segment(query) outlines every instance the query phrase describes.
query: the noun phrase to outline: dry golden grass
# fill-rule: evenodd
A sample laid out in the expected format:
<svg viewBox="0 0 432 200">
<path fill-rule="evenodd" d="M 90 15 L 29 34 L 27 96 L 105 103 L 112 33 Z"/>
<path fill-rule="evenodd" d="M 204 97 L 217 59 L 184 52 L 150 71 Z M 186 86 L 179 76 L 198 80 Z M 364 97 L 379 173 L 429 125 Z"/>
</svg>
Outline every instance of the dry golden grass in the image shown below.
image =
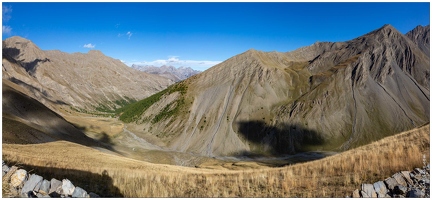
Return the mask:
<svg viewBox="0 0 432 200">
<path fill-rule="evenodd" d="M 365 182 L 372 183 L 386 178 L 398 171 L 407 170 L 422 166 L 422 154 L 429 156 L 430 143 L 429 136 L 429 125 L 416 129 L 383 139 L 374 143 L 319 160 L 280 168 L 244 170 L 240 171 L 216 170 L 199 169 L 147 163 L 101 152 L 90 148 L 67 142 L 57 142 L 34 145 L 3 145 L 3 159 L 9 162 L 18 163 L 33 169 L 40 174 L 48 174 L 53 177 L 58 178 L 67 177 L 79 186 L 102 195 L 132 197 L 345 197 Z"/>
<path fill-rule="evenodd" d="M 95 117 L 81 113 L 74 113 L 74 115 L 63 115 L 63 116 L 67 121 L 84 130 L 87 134 L 92 134 L 90 133 L 96 134 L 105 133 L 109 136 L 114 136 L 122 132 L 124 127 L 124 124 L 115 119 L 99 117 Z"/>
</svg>

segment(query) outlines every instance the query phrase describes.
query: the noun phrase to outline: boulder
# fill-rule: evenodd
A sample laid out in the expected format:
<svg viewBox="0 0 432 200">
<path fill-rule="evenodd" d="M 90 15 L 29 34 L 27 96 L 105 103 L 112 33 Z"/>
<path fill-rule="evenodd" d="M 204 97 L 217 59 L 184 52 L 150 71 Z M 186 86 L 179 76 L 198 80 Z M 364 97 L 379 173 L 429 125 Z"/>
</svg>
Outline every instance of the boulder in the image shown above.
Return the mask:
<svg viewBox="0 0 432 200">
<path fill-rule="evenodd" d="M 43 195 L 48 195 L 50 190 L 50 185 L 51 185 L 50 181 L 49 181 L 45 179 L 46 180 L 43 180 L 40 187 L 38 192 L 42 194 Z"/>
<path fill-rule="evenodd" d="M 3 180 L 7 182 L 9 182 L 11 177 L 16 171 L 18 168 L 16 166 L 12 166 L 8 172 L 7 172 L 5 176 L 3 176 Z"/>
<path fill-rule="evenodd" d="M 422 178 L 420 174 L 417 174 L 413 172 L 412 172 L 408 175 L 410 175 L 410 177 L 414 183 L 414 184 L 420 180 L 422 179 L 420 178 Z"/>
<path fill-rule="evenodd" d="M 413 198 L 422 198 L 424 197 L 424 193 L 419 189 L 412 189 L 414 190 L 410 190 L 407 194 L 406 197 Z"/>
<path fill-rule="evenodd" d="M 2 168 L 2 176 L 6 175 L 10 168 L 6 165 L 3 165 Z"/>
<path fill-rule="evenodd" d="M 38 192 L 40 189 L 40 187 L 42 183 L 42 181 L 40 181 L 35 187 L 33 190 L 33 191 Z"/>
<path fill-rule="evenodd" d="M 364 191 L 361 190 L 360 193 L 362 198 L 370 198 L 372 197 L 368 196 L 368 194 Z"/>
<path fill-rule="evenodd" d="M 376 191 L 375 193 L 374 186 L 371 184 L 362 184 L 362 191 L 364 191 L 369 197 L 376 198 L 377 196 Z"/>
<path fill-rule="evenodd" d="M 377 193 L 378 197 L 385 197 L 385 196 L 388 192 L 388 190 L 386 186 L 383 181 L 378 181 L 373 184 L 375 192 Z"/>
<path fill-rule="evenodd" d="M 413 185 L 414 184 L 411 178 L 410 179 L 410 174 L 409 173 L 411 172 L 407 171 L 402 171 L 401 173 L 403 177 L 404 177 L 406 181 L 409 185 Z"/>
<path fill-rule="evenodd" d="M 37 198 L 50 198 L 50 196 L 48 195 L 44 195 L 40 193 L 38 193 L 36 194 Z"/>
<path fill-rule="evenodd" d="M 407 187 L 400 185 L 396 185 L 393 191 L 394 195 L 395 194 L 403 195 L 407 193 L 408 189 Z"/>
<path fill-rule="evenodd" d="M 60 197 L 61 192 L 62 194 L 61 188 L 62 190 L 62 182 L 54 178 L 52 178 L 50 182 L 50 189 L 48 194 L 52 197 Z"/>
<path fill-rule="evenodd" d="M 352 198 L 360 198 L 360 193 L 358 189 L 357 189 L 355 190 L 354 190 L 352 194 Z"/>
<path fill-rule="evenodd" d="M 75 187 L 71 182 L 71 181 L 67 179 L 63 179 L 62 184 L 63 193 L 61 194 L 68 195 L 66 196 L 72 195 L 75 189 Z"/>
<path fill-rule="evenodd" d="M 11 183 L 13 187 L 17 187 L 21 185 L 25 180 L 27 175 L 27 171 L 23 169 L 20 169 L 16 171 L 11 177 Z"/>
<path fill-rule="evenodd" d="M 29 178 L 25 183 L 21 191 L 21 194 L 26 194 L 30 192 L 31 191 L 33 191 L 37 184 L 43 180 L 44 179 L 40 176 L 36 174 L 32 174 Z"/>
<path fill-rule="evenodd" d="M 398 184 L 406 187 L 407 185 L 407 184 L 402 174 L 401 173 L 397 173 L 392 176 L 398 183 Z"/>
<path fill-rule="evenodd" d="M 418 174 L 422 175 L 426 174 L 425 171 L 419 168 L 415 168 L 414 171 L 417 175 Z"/>
<path fill-rule="evenodd" d="M 25 193 L 22 192 L 21 195 L 21 197 L 26 198 L 37 198 L 37 194 L 33 191 L 29 191 Z"/>
<path fill-rule="evenodd" d="M 393 191 L 394 187 L 398 185 L 398 182 L 393 178 L 392 177 L 385 179 L 385 180 L 384 182 L 389 190 Z"/>
<path fill-rule="evenodd" d="M 89 195 L 90 198 L 99 198 L 100 196 L 92 192 L 90 192 Z"/>
<path fill-rule="evenodd" d="M 86 198 L 88 194 L 87 193 L 85 190 L 79 187 L 75 187 L 75 189 L 72 194 L 72 197 L 77 198 Z"/>
</svg>

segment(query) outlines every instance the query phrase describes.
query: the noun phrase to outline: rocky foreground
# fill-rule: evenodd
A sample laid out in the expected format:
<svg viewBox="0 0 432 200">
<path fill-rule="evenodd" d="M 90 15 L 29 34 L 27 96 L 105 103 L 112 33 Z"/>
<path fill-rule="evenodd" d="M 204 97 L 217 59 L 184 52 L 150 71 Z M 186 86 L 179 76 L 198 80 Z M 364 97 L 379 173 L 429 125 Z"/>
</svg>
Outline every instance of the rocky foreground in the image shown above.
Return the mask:
<svg viewBox="0 0 432 200">
<path fill-rule="evenodd" d="M 415 168 L 412 172 L 407 171 L 403 171 L 396 173 L 391 177 L 388 178 L 383 181 L 379 181 L 372 184 L 361 184 L 361 190 L 357 189 L 353 192 L 351 197 L 356 198 L 397 198 L 402 198 L 406 197 L 411 198 L 430 198 L 430 173 L 429 164 L 423 167 L 423 169 L 419 168 Z"/>
<path fill-rule="evenodd" d="M 100 196 L 92 192 L 88 193 L 83 189 L 77 186 L 74 186 L 71 181 L 67 179 L 63 179 L 62 181 L 53 178 L 49 181 L 40 176 L 36 174 L 31 174 L 23 169 L 19 169 L 15 166 L 9 167 L 2 160 L 2 179 L 3 183 L 2 194 L 3 197 L 16 197 L 41 198 L 60 197 L 64 198 L 68 197 L 83 198 L 94 198 Z"/>
</svg>

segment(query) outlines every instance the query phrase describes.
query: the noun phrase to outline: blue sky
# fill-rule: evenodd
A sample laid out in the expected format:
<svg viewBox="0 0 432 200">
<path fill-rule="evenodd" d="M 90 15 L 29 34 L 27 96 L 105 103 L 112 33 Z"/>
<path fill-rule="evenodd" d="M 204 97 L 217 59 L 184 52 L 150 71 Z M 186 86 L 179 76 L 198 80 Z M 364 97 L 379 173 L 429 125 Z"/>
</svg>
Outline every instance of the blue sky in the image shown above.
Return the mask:
<svg viewBox="0 0 432 200">
<path fill-rule="evenodd" d="M 430 24 L 430 3 L 281 3 L 86 3 L 8 3 L 2 2 L 2 40 L 15 35 L 30 39 L 43 50 L 58 50 L 70 53 L 77 52 L 85 53 L 92 49 L 101 51 L 106 55 L 124 61 L 127 65 L 136 64 L 187 66 L 202 70 L 250 49 L 285 52 L 310 45 L 317 41 L 328 41 L 333 42 L 349 40 L 365 34 L 386 24 L 390 24 L 404 34 L 416 26 Z"/>
</svg>

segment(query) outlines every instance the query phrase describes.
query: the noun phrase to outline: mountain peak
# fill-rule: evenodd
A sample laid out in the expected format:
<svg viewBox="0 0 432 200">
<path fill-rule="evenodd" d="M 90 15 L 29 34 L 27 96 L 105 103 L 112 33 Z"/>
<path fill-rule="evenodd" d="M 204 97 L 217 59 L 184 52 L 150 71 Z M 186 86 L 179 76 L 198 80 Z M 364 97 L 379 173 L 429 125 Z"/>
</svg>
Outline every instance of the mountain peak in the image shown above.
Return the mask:
<svg viewBox="0 0 432 200">
<path fill-rule="evenodd" d="M 5 41 L 12 42 L 31 42 L 30 40 L 23 38 L 19 36 L 13 36 L 11 37 L 6 39 Z"/>
<path fill-rule="evenodd" d="M 45 53 L 41 50 L 31 41 L 27 39 L 17 36 L 13 36 L 3 41 L 2 48 L 3 52 L 3 56 L 7 59 L 14 59 L 29 63 L 34 61 L 38 59 L 43 60 L 47 59 Z"/>
<path fill-rule="evenodd" d="M 100 55 L 104 56 L 104 54 L 99 50 L 91 50 L 87 53 L 89 54 L 96 55 Z"/>
<path fill-rule="evenodd" d="M 243 53 L 249 54 L 247 53 L 256 53 L 261 52 L 252 48 Z"/>
<path fill-rule="evenodd" d="M 420 30 L 425 29 L 429 29 L 430 25 L 422 26 L 423 25 L 419 25 L 417 26 L 412 30 Z"/>
<path fill-rule="evenodd" d="M 136 65 L 132 65 L 131 67 L 138 70 L 148 73 L 152 74 L 156 74 L 165 77 L 174 81 L 175 82 L 189 78 L 189 77 L 199 73 L 202 71 L 195 70 L 189 67 L 182 66 L 177 68 L 173 66 L 168 65 L 164 65 L 159 67 L 148 65 L 144 66 Z"/>
<path fill-rule="evenodd" d="M 14 37 L 7 38 L 7 39 L 3 41 L 3 47 L 14 48 L 34 48 L 39 49 L 32 41 L 18 36 L 12 36 Z"/>
<path fill-rule="evenodd" d="M 355 40 L 358 39 L 371 38 L 369 39 L 375 38 L 375 40 L 381 41 L 386 40 L 386 39 L 395 37 L 399 38 L 403 36 L 403 34 L 399 32 L 399 31 L 389 24 L 385 24 L 385 25 L 365 35 L 355 39 Z"/>
<path fill-rule="evenodd" d="M 377 29 L 377 32 L 383 32 L 387 33 L 394 32 L 396 31 L 397 32 L 400 32 L 393 27 L 393 26 L 389 24 L 386 24 L 381 27 L 382 28 Z"/>
<path fill-rule="evenodd" d="M 412 30 L 407 33 L 406 32 L 406 36 L 414 42 L 427 56 L 430 54 L 430 25 L 423 26 L 419 25 Z"/>
</svg>

